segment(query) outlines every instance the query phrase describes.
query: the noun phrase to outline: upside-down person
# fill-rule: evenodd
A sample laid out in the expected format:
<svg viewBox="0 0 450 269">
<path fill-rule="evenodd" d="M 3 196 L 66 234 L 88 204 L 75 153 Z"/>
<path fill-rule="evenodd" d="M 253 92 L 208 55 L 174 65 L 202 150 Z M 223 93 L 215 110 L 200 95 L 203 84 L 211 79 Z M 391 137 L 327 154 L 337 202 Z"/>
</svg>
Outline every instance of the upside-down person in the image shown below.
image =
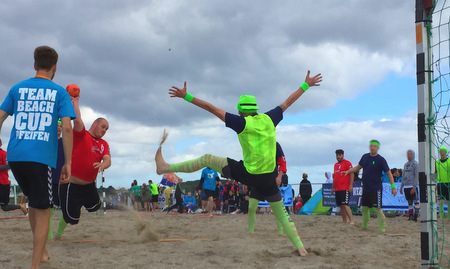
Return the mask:
<svg viewBox="0 0 450 269">
<path fill-rule="evenodd" d="M 63 233 L 68 223 L 74 225 L 78 223 L 81 213 L 81 208 L 84 206 L 88 212 L 95 212 L 101 208 L 101 201 L 97 190 L 95 181 L 99 172 L 102 172 L 111 166 L 111 157 L 108 143 L 101 138 L 106 134 L 109 127 L 108 121 L 103 118 L 99 118 L 94 121 L 89 130 L 86 130 L 81 115 L 79 104 L 79 97 L 72 97 L 73 107 L 77 116 L 74 121 L 73 134 L 72 173 L 71 179 L 61 182 L 59 191 L 60 197 L 61 208 L 63 215 L 60 219 L 56 239 L 61 239 Z"/>
<path fill-rule="evenodd" d="M 173 172 L 183 172 L 190 173 L 208 167 L 220 172 L 226 177 L 235 179 L 244 184 L 254 187 L 269 203 L 277 220 L 281 222 L 287 235 L 298 251 L 301 256 L 306 256 L 307 252 L 298 234 L 294 224 L 290 219 L 284 206 L 280 192 L 275 181 L 277 173 L 276 168 L 276 127 L 283 117 L 283 112 L 288 108 L 311 86 L 318 86 L 322 79 L 320 74 L 311 78 L 308 70 L 305 82 L 280 105 L 263 114 L 257 114 L 258 108 L 255 96 L 241 95 L 237 108 L 239 115 L 228 113 L 203 100 L 194 97 L 186 91 L 186 81 L 183 88 L 174 87 L 169 91 L 171 96 L 182 98 L 210 112 L 225 122 L 226 126 L 232 129 L 237 133 L 243 152 L 244 160 L 239 162 L 232 159 L 205 154 L 200 158 L 176 164 L 169 164 L 164 161 L 161 150 L 163 139 L 155 157 L 158 174 Z"/>
</svg>

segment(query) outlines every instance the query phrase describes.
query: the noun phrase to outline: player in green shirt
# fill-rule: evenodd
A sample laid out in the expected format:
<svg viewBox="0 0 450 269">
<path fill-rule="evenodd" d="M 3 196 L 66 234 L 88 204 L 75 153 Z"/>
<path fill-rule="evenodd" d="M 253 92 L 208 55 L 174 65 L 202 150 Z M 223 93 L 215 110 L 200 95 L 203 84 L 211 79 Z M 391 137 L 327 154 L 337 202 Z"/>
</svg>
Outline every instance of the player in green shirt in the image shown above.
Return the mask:
<svg viewBox="0 0 450 269">
<path fill-rule="evenodd" d="M 450 174 L 450 162 L 447 157 L 448 151 L 444 146 L 439 148 L 440 159 L 436 160 L 436 167 L 437 185 L 437 189 L 439 200 L 439 215 L 442 221 L 444 218 L 444 203 L 448 204 L 449 200 Z M 446 213 L 449 220 L 450 218 L 450 214 Z"/>
<path fill-rule="evenodd" d="M 258 114 L 258 107 L 254 96 L 246 95 L 241 96 L 237 108 L 239 115 L 233 115 L 199 98 L 195 98 L 187 92 L 186 81 L 183 88 L 172 87 L 169 91 L 171 97 L 179 97 L 210 112 L 225 122 L 226 126 L 234 130 L 238 135 L 239 140 L 243 152 L 244 160 L 239 162 L 232 159 L 214 156 L 210 154 L 206 154 L 199 158 L 181 163 L 170 165 L 164 161 L 161 151 L 161 147 L 166 137 L 163 138 L 155 157 L 158 174 L 173 172 L 183 172 L 190 173 L 208 167 L 220 172 L 227 178 L 231 178 L 256 188 L 259 193 L 264 196 L 269 203 L 277 220 L 283 225 L 287 236 L 295 246 L 301 256 L 306 256 L 307 252 L 302 243 L 295 227 L 284 207 L 280 192 L 275 182 L 276 172 L 276 132 L 275 128 L 283 117 L 283 112 L 295 102 L 311 86 L 319 86 L 322 79 L 321 74 L 311 77 L 308 70 L 305 82 L 280 105 L 264 114 Z"/>
</svg>

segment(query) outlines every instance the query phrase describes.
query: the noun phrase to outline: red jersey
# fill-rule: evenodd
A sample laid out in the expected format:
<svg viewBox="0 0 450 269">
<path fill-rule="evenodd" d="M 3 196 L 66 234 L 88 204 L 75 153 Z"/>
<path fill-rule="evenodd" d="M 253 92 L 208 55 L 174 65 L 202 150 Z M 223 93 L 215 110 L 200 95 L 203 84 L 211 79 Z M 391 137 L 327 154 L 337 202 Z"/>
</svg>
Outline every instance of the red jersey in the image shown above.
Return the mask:
<svg viewBox="0 0 450 269">
<path fill-rule="evenodd" d="M 105 140 L 101 139 L 97 139 L 90 135 L 91 134 L 84 129 L 80 132 L 73 131 L 73 141 L 72 164 L 71 168 L 72 172 L 72 176 L 88 182 L 93 182 L 97 179 L 98 169 L 94 168 L 93 164 L 102 161 L 103 156 L 110 155 L 109 146 Z"/>
<path fill-rule="evenodd" d="M 348 170 L 352 168 L 352 165 L 350 161 L 344 159 L 341 163 L 336 163 L 334 166 L 334 175 L 333 173 L 335 191 L 339 191 L 348 190 L 350 185 L 350 175 L 343 175 L 340 173 Z"/>
<path fill-rule="evenodd" d="M 0 185 L 10 185 L 9 177 L 8 174 L 8 170 L 3 170 L 5 171 L 0 171 Z M 7 152 L 2 149 L 0 149 L 0 166 L 8 164 L 7 163 Z"/>
</svg>

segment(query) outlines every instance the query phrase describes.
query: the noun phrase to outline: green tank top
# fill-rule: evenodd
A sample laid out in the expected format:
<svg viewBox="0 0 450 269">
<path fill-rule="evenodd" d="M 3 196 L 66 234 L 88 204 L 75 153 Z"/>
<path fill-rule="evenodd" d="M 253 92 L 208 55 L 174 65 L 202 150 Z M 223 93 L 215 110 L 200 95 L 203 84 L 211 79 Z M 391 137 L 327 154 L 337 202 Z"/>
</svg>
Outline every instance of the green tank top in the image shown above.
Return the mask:
<svg viewBox="0 0 450 269">
<path fill-rule="evenodd" d="M 450 163 L 448 160 L 448 158 L 445 162 L 441 162 L 440 158 L 439 160 L 436 160 L 437 181 L 437 183 L 450 183 Z"/>
<path fill-rule="evenodd" d="M 270 173 L 274 171 L 276 166 L 276 131 L 272 119 L 266 114 L 260 114 L 258 115 L 245 117 L 246 125 L 243 131 L 237 135 L 243 152 L 244 165 L 247 171 L 251 174 L 259 174 Z"/>
<path fill-rule="evenodd" d="M 159 194 L 158 189 L 158 187 L 156 183 L 153 183 L 149 186 L 151 186 L 151 194 L 153 195 L 157 195 Z"/>
</svg>

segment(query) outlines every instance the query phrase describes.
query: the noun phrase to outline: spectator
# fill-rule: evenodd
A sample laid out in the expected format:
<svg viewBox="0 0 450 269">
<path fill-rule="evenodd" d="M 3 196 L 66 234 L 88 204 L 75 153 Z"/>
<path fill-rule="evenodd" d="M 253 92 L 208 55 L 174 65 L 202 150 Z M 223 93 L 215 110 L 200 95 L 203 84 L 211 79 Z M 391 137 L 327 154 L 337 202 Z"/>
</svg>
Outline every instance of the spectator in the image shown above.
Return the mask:
<svg viewBox="0 0 450 269">
<path fill-rule="evenodd" d="M 132 189 L 132 195 L 134 199 L 134 206 L 135 210 L 139 211 L 142 209 L 141 204 L 141 187 L 138 185 L 137 180 L 134 180 L 134 185 Z"/>
<path fill-rule="evenodd" d="M 158 203 L 159 201 L 159 190 L 158 185 L 151 180 L 149 180 L 149 186 L 151 194 L 151 198 L 152 208 L 153 212 L 157 212 L 156 211 L 159 207 Z"/>
<path fill-rule="evenodd" d="M 169 202 L 170 197 L 172 194 L 174 187 L 173 189 L 173 185 L 172 187 L 168 187 L 164 189 L 163 193 L 165 196 L 165 206 L 166 208 L 172 205 L 173 204 Z"/>
<path fill-rule="evenodd" d="M 194 213 L 196 204 L 195 198 L 193 197 L 191 192 L 188 192 L 186 197 L 185 198 L 183 203 L 186 209 L 187 209 L 187 213 Z"/>
<path fill-rule="evenodd" d="M 289 182 L 288 181 L 288 176 L 287 174 L 283 174 L 281 180 L 281 187 L 285 187 L 288 186 Z"/>
<path fill-rule="evenodd" d="M 216 178 L 216 194 L 215 198 L 216 208 L 216 213 L 218 214 L 222 214 L 222 208 L 223 192 L 223 188 L 222 183 L 220 180 L 220 178 Z"/>
<path fill-rule="evenodd" d="M 150 190 L 146 183 L 143 183 L 141 190 L 142 198 L 143 204 L 144 202 L 144 207 L 145 211 L 150 211 L 150 201 L 151 199 L 150 194 Z"/>
<path fill-rule="evenodd" d="M 332 184 L 333 182 L 332 173 L 330 172 L 325 172 L 325 176 L 326 180 L 325 183 L 328 184 Z"/>
<path fill-rule="evenodd" d="M 178 209 L 178 213 L 182 213 L 183 209 L 183 200 L 182 195 L 183 193 L 181 187 L 181 183 L 184 181 L 180 178 L 177 183 L 175 189 L 175 197 L 176 203 L 168 208 L 167 211 L 168 213 L 172 210 L 176 208 Z"/>
<path fill-rule="evenodd" d="M 311 183 L 308 179 L 308 175 L 305 173 L 303 173 L 302 180 L 300 183 L 299 190 L 300 195 L 303 200 L 304 204 L 306 204 L 311 197 L 312 193 L 312 188 Z"/>
<path fill-rule="evenodd" d="M 299 196 L 298 195 L 295 199 L 294 204 L 294 210 L 295 214 L 299 214 L 298 213 L 303 206 L 303 202 L 301 197 Z"/>
<path fill-rule="evenodd" d="M 228 213 L 229 198 L 230 191 L 232 191 L 232 187 L 231 180 L 227 180 L 224 186 L 223 187 L 223 211 L 224 213 Z"/>
</svg>

